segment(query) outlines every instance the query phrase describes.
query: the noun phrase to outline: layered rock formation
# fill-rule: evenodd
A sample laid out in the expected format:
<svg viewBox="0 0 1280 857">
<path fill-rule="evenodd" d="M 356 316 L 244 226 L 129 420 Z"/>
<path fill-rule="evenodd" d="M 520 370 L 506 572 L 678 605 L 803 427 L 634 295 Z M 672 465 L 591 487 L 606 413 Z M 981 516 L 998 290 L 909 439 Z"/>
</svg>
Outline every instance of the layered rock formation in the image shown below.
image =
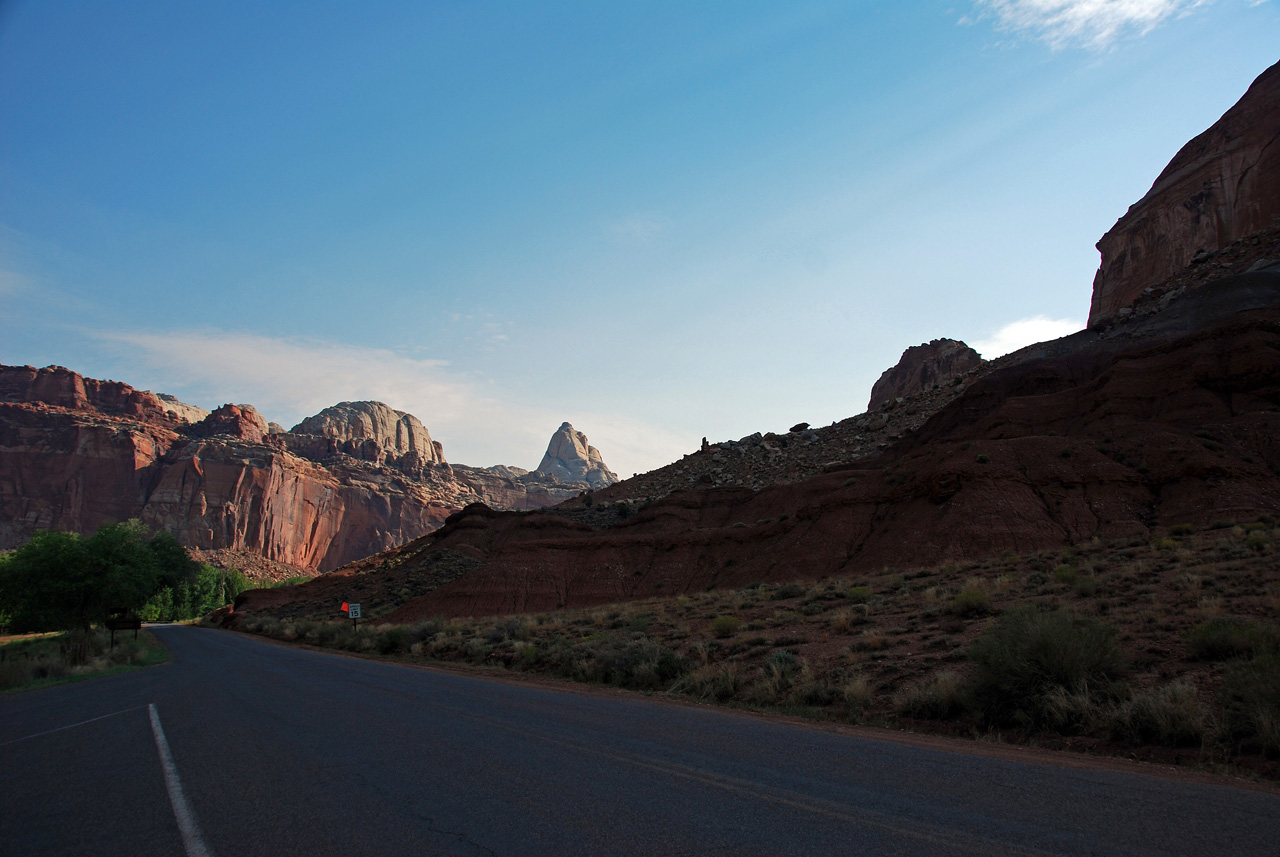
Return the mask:
<svg viewBox="0 0 1280 857">
<path fill-rule="evenodd" d="M 359 579 L 370 600 L 388 605 L 387 621 L 412 621 L 423 617 L 531 612 L 769 582 L 922 566 L 1062 548 L 1096 537 L 1150 539 L 1174 525 L 1251 521 L 1280 512 L 1280 274 L 1257 274 L 1187 293 L 1166 319 L 1156 318 L 1136 336 L 1068 338 L 1055 354 L 996 365 L 915 431 L 883 451 L 809 479 L 762 489 L 722 488 L 677 492 L 606 522 L 580 519 L 557 508 L 517 514 L 470 506 L 430 536 L 360 566 L 366 571 L 384 566 L 408 580 L 420 564 L 425 582 L 439 565 L 467 561 L 470 565 L 420 597 L 406 601 L 379 589 L 379 575 L 366 573 Z M 307 586 L 287 596 L 249 594 L 237 611 L 288 609 L 282 598 L 310 599 Z M 1244 297 L 1262 307 L 1233 313 L 1229 305 Z"/>
<path fill-rule="evenodd" d="M 575 496 L 591 486 L 585 481 L 562 482 L 537 473 L 449 465 L 418 419 L 378 403 L 344 403 L 302 422 L 293 432 L 275 431 L 251 405 L 224 405 L 193 424 L 172 402 L 122 383 L 90 380 L 64 368 L 0 367 L 0 549 L 15 547 L 39 529 L 91 532 L 104 523 L 136 517 L 153 528 L 172 531 L 184 545 L 216 556 L 253 554 L 263 557 L 271 568 L 291 567 L 304 571 L 325 571 L 414 539 L 438 527 L 449 514 L 470 503 L 483 502 L 504 509 L 534 509 Z"/>
<path fill-rule="evenodd" d="M 895 399 L 910 396 L 951 382 L 982 365 L 980 354 L 961 341 L 943 338 L 906 349 L 897 364 L 884 372 L 873 386 L 868 407 L 872 411 Z"/>
<path fill-rule="evenodd" d="M 191 423 L 199 422 L 209 415 L 209 411 L 198 407 L 187 404 L 168 394 L 158 392 L 157 397 L 168 412 L 178 419 Z"/>
<path fill-rule="evenodd" d="M 439 464 L 445 462 L 442 445 L 432 440 L 425 426 L 413 415 L 395 410 L 380 402 L 361 401 L 357 402 L 343 402 L 328 408 L 294 426 L 290 433 L 334 438 L 344 443 L 353 442 L 352 449 L 369 441 L 397 459 L 407 453 L 415 453 L 417 462 Z"/>
<path fill-rule="evenodd" d="M 1280 224 L 1280 62 L 1260 74 L 1242 98 L 1208 129 L 1182 147 L 1141 200 L 1134 204 L 1097 245 L 1103 259 L 1095 279 L 1088 325 L 1094 326 L 1117 315 L 1141 296 L 1144 290 L 1193 263 L 1217 264 L 1207 257 L 1221 248 Z"/>
<path fill-rule="evenodd" d="M 604 487 L 619 482 L 618 477 L 606 466 L 600 453 L 595 447 L 590 446 L 586 435 L 574 429 L 570 423 L 564 422 L 553 435 L 536 472 L 563 482 L 584 482 L 593 487 Z"/>
</svg>

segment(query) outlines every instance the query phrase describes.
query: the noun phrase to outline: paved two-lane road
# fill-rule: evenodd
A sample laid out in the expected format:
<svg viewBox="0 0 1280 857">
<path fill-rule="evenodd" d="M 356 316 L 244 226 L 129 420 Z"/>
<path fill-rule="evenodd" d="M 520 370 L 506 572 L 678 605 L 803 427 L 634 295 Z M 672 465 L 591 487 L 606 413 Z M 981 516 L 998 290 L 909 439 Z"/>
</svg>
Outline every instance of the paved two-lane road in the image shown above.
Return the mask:
<svg viewBox="0 0 1280 857">
<path fill-rule="evenodd" d="M 167 627 L 154 631 L 174 652 L 170 664 L 129 674 L 0 698 L 0 854 L 259 855 L 928 855 L 961 854 L 1280 855 L 1280 797 L 1268 793 L 1114 772 L 1057 768 L 871 740 L 694 707 L 657 704 L 639 698 L 567 693 L 297 650 L 206 628 Z M 171 749 L 174 777 L 164 777 L 160 744 Z M 187 809 L 195 826 L 184 837 L 178 819 Z"/>
</svg>

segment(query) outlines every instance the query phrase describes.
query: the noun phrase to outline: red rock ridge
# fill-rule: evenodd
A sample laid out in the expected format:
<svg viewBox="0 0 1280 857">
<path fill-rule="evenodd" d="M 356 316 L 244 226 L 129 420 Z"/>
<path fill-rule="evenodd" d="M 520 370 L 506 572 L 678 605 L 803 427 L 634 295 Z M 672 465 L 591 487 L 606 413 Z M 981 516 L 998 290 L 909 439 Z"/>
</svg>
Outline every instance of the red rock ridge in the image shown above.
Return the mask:
<svg viewBox="0 0 1280 857">
<path fill-rule="evenodd" d="M 433 548 L 481 559 L 479 567 L 389 615 L 387 621 L 407 621 L 427 616 L 477 615 L 536 611 L 771 581 L 809 579 L 889 566 L 907 567 L 1064 547 L 1097 536 L 1150 538 L 1158 527 L 1253 519 L 1280 507 L 1280 308 L 1274 304 L 1177 336 L 1140 342 L 1106 339 L 1055 358 L 1029 360 L 989 373 L 882 457 L 872 457 L 804 482 L 762 489 L 717 489 L 674 493 L 613 526 L 595 528 L 548 513 L 515 514 L 473 509 L 460 514 L 429 538 Z"/>
<path fill-rule="evenodd" d="M 982 356 L 963 342 L 944 338 L 908 348 L 903 353 L 898 363 L 884 372 L 873 386 L 867 410 L 872 411 L 895 399 L 913 395 L 949 382 L 982 365 Z"/>
<path fill-rule="evenodd" d="M 1182 147 L 1158 177 L 1150 190 L 1097 243 L 1102 262 L 1096 275 L 1088 323 L 1091 327 L 1110 319 L 1137 300 L 1146 289 L 1230 243 L 1273 227 L 1280 218 L 1280 62 L 1260 74 L 1243 97 L 1208 129 Z"/>
</svg>

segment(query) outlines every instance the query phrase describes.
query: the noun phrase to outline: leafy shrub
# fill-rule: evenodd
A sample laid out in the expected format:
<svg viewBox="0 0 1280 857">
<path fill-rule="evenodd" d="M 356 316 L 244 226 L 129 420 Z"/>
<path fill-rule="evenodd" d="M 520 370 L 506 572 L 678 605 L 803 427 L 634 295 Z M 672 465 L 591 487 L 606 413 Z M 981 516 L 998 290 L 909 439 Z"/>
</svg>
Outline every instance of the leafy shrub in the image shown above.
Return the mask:
<svg viewBox="0 0 1280 857">
<path fill-rule="evenodd" d="M 1137 694 L 1118 707 L 1113 716 L 1112 731 L 1117 737 L 1140 742 L 1174 746 L 1196 745 L 1202 743 L 1204 736 L 1204 713 L 1200 705 L 1195 686 L 1190 681 L 1181 680 Z"/>
<path fill-rule="evenodd" d="M 1054 577 L 1057 582 L 1069 585 L 1074 584 L 1077 579 L 1077 572 L 1075 568 L 1066 564 L 1059 564 L 1054 571 Z"/>
<path fill-rule="evenodd" d="M 960 675 L 954 671 L 942 670 L 924 681 L 908 687 L 896 694 L 893 701 L 895 710 L 901 716 L 923 719 L 947 719 L 960 713 L 965 709 L 964 683 Z"/>
<path fill-rule="evenodd" d="M 1259 750 L 1268 755 L 1275 756 L 1280 755 L 1280 654 L 1269 652 L 1248 660 L 1234 663 L 1227 670 L 1224 677 L 1223 701 L 1226 716 L 1225 729 L 1227 736 L 1243 750 Z"/>
<path fill-rule="evenodd" d="M 1195 532 L 1194 527 L 1188 524 L 1179 524 L 1171 527 L 1170 530 L 1170 535 L 1176 537 L 1183 537 L 1192 535 Z"/>
<path fill-rule="evenodd" d="M 1126 661 L 1116 644 L 1114 631 L 1096 620 L 1074 618 L 1064 611 L 1044 612 L 1030 605 L 1008 611 L 972 645 L 969 655 L 976 668 L 972 684 L 973 699 L 982 717 L 990 723 L 1020 726 L 1039 726 L 1051 724 L 1048 695 L 1053 691 L 1087 692 L 1099 700 L 1118 695 L 1121 678 L 1126 674 Z"/>
<path fill-rule="evenodd" d="M 735 616 L 723 615 L 714 619 L 711 626 L 714 636 L 718 638 L 727 638 L 732 636 L 738 631 L 742 624 L 742 620 Z"/>
<path fill-rule="evenodd" d="M 1233 617 L 1213 617 L 1195 626 L 1188 636 L 1188 653 L 1193 659 L 1220 660 L 1263 653 L 1280 651 L 1280 629 Z"/>
</svg>

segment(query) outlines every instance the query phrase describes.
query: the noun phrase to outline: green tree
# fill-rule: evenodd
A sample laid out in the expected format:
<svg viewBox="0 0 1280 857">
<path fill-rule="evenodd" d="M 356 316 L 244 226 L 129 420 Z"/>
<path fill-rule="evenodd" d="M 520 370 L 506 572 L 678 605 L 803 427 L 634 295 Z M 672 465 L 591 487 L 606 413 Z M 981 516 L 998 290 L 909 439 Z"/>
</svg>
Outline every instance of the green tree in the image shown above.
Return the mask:
<svg viewBox="0 0 1280 857">
<path fill-rule="evenodd" d="M 72 533 L 40 532 L 0 563 L 0 609 L 10 614 L 13 631 L 34 631 L 64 629 L 85 629 L 104 620 L 112 609 L 138 610 L 163 585 L 161 566 L 149 543 L 147 529 L 139 521 L 105 525 L 87 539 Z"/>
</svg>

